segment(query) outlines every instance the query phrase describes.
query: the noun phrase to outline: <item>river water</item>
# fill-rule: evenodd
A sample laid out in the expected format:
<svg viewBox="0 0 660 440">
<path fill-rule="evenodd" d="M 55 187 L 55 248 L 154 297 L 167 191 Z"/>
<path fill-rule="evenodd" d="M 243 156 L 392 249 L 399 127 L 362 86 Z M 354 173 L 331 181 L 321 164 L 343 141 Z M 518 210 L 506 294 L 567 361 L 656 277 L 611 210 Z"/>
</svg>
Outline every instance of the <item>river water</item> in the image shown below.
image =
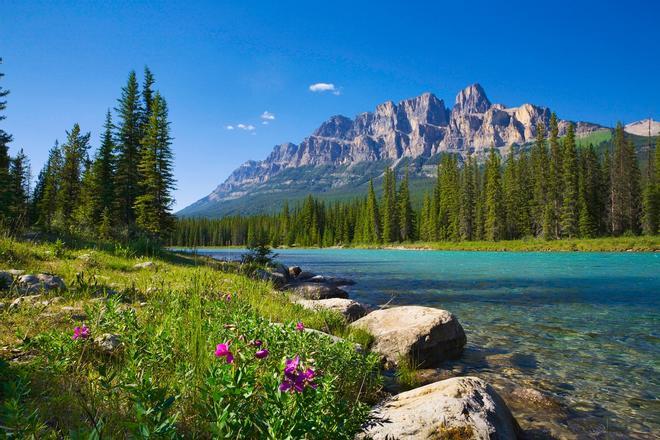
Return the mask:
<svg viewBox="0 0 660 440">
<path fill-rule="evenodd" d="M 466 331 L 468 343 L 462 360 L 443 366 L 454 374 L 472 374 L 492 380 L 498 389 L 505 389 L 511 385 L 534 388 L 552 397 L 563 409 L 525 410 L 525 401 L 513 409 L 522 426 L 542 436 L 547 432 L 559 437 L 598 438 L 658 438 L 660 430 L 660 253 L 519 253 L 395 250 L 317 249 L 278 250 L 280 261 L 320 274 L 353 278 L 358 284 L 346 288 L 352 299 L 375 306 L 387 303 L 398 305 L 422 305 L 449 310 L 456 315 Z M 206 249 L 200 252 L 219 258 L 234 258 L 240 256 L 240 250 Z"/>
</svg>

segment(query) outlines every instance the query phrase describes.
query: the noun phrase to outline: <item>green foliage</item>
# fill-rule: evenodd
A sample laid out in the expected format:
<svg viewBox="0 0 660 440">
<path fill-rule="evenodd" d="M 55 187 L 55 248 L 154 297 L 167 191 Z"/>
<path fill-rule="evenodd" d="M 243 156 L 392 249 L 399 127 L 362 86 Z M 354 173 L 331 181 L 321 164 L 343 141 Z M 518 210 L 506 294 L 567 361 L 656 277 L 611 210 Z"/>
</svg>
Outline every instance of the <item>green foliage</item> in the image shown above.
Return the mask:
<svg viewBox="0 0 660 440">
<path fill-rule="evenodd" d="M 61 305 L 84 305 L 91 338 L 72 340 L 72 321 L 53 317 L 35 320 L 35 312 L 30 307 L 4 315 L 0 323 L 0 341 L 30 355 L 25 362 L 13 363 L 11 368 L 0 361 L 0 425 L 9 438 L 207 438 L 353 438 L 363 424 L 380 388 L 378 356 L 357 352 L 351 342 L 336 342 L 322 334 L 295 330 L 295 322 L 303 321 L 305 326 L 338 333 L 368 345 L 368 334 L 349 333 L 345 322 L 338 314 L 312 312 L 292 303 L 266 284 L 212 269 L 216 263 L 195 257 L 166 256 L 181 259 L 179 265 L 156 259 L 159 271 L 135 271 L 130 269 L 136 260 L 100 250 L 69 250 L 71 259 L 55 259 L 50 247 L 2 240 L 0 247 L 11 247 L 28 268 L 48 267 L 65 277 L 68 287 Z M 308 387 L 301 393 L 280 392 L 285 360 L 298 355 L 306 367 L 315 369 L 317 389 Z M 120 292 L 141 290 L 141 306 L 127 293 L 114 294 L 101 302 L 88 302 L 89 295 L 99 287 L 88 282 L 111 277 Z M 121 345 L 112 354 L 102 351 L 92 339 L 105 333 L 119 334 Z M 231 364 L 213 354 L 217 344 L 228 342 L 235 359 Z M 256 358 L 256 339 L 270 352 L 265 359 Z M 92 253 L 93 266 L 78 257 Z M 76 275 L 83 266 L 90 276 Z M 149 285 L 159 287 L 146 291 Z"/>
</svg>

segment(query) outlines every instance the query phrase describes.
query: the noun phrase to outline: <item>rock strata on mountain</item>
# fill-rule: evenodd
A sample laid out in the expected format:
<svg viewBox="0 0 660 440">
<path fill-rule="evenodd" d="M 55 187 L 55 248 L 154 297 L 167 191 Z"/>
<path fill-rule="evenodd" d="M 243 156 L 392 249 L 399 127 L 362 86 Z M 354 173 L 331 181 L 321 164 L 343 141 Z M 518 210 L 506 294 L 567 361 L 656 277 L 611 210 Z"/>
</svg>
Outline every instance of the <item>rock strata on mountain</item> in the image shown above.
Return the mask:
<svg viewBox="0 0 660 440">
<path fill-rule="evenodd" d="M 331 117 L 299 144 L 287 143 L 277 145 L 265 160 L 245 162 L 208 196 L 182 211 L 181 215 L 193 215 L 202 207 L 243 197 L 284 171 L 301 167 L 350 167 L 360 163 L 380 161 L 396 161 L 405 158 L 428 158 L 443 152 L 457 153 L 464 157 L 471 153 L 482 157 L 485 151 L 493 146 L 506 152 L 512 144 L 520 145 L 533 141 L 538 123 L 548 124 L 551 112 L 548 108 L 529 104 L 512 107 L 491 103 L 481 85 L 473 84 L 459 92 L 451 109 L 432 93 L 425 93 L 417 97 L 404 100 L 396 104 L 391 101 L 378 105 L 374 111 L 360 114 L 353 119 L 340 115 Z M 590 133 L 604 127 L 586 122 L 577 122 L 576 129 L 578 136 Z M 325 174 L 327 188 L 347 183 L 345 176 Z M 570 121 L 560 120 L 559 125 L 560 135 L 565 133 Z"/>
</svg>

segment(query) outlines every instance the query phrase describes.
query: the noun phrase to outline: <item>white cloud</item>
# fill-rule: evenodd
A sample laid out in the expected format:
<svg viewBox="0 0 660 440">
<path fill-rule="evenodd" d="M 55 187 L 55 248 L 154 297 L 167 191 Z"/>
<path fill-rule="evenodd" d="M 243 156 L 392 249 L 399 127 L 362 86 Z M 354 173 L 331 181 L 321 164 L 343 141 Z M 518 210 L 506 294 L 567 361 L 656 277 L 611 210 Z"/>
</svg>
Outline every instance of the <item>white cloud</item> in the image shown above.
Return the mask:
<svg viewBox="0 0 660 440">
<path fill-rule="evenodd" d="M 263 122 L 262 120 L 262 125 L 268 125 L 269 123 L 269 122 L 264 120 Z"/>
<path fill-rule="evenodd" d="M 325 83 L 319 82 L 321 83 L 315 83 L 309 86 L 309 90 L 313 92 L 331 92 L 335 95 L 339 95 L 340 91 L 338 87 L 337 87 L 332 83 Z"/>
<path fill-rule="evenodd" d="M 232 125 L 227 125 L 226 128 L 228 130 L 234 130 L 234 126 Z"/>
<path fill-rule="evenodd" d="M 237 128 L 241 129 L 242 130 L 251 131 L 255 130 L 256 127 L 250 124 L 245 124 L 239 123 L 238 125 L 237 123 Z"/>
<path fill-rule="evenodd" d="M 264 111 L 260 117 L 260 118 L 265 121 L 263 122 L 275 120 L 275 115 L 272 113 L 268 111 Z"/>
</svg>

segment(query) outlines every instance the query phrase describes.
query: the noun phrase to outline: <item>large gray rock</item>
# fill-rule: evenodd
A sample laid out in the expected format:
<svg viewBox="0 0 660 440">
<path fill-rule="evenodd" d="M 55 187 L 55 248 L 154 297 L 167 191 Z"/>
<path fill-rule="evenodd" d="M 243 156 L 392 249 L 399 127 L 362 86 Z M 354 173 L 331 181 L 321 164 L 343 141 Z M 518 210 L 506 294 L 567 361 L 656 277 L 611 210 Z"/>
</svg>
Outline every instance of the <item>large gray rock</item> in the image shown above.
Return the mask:
<svg viewBox="0 0 660 440">
<path fill-rule="evenodd" d="M 504 401 L 491 386 L 482 380 L 475 377 L 457 377 L 433 383 L 395 396 L 374 408 L 371 415 L 375 420 L 357 438 L 375 440 L 398 439 L 425 440 L 429 439 L 458 438 L 481 440 L 500 440 L 517 439 L 521 434 L 520 428 Z"/>
<path fill-rule="evenodd" d="M 439 365 L 444 360 L 457 357 L 461 354 L 466 341 L 464 330 L 456 318 L 450 312 L 440 309 L 418 306 L 402 306 L 385 309 L 377 310 L 351 324 L 351 326 L 366 330 L 374 336 L 374 341 L 371 350 L 382 355 L 387 367 L 395 367 L 401 359 L 408 359 L 414 366 L 427 368 Z"/>
<path fill-rule="evenodd" d="M 22 291 L 26 293 L 35 293 L 43 291 L 60 290 L 65 290 L 66 286 L 64 282 L 60 277 L 48 274 L 40 274 L 36 275 L 30 274 L 26 274 L 19 277 L 17 282 Z"/>
<path fill-rule="evenodd" d="M 367 312 L 363 305 L 353 300 L 342 298 L 331 298 L 327 299 L 317 300 L 300 299 L 295 302 L 308 309 L 317 310 L 329 310 L 337 312 L 345 316 L 348 321 L 352 322 L 362 317 L 367 314 Z"/>
<path fill-rule="evenodd" d="M 288 289 L 294 294 L 305 299 L 315 300 L 319 300 L 331 298 L 348 298 L 348 293 L 341 289 L 335 286 L 317 283 L 302 282 L 302 283 L 289 284 Z"/>
</svg>

